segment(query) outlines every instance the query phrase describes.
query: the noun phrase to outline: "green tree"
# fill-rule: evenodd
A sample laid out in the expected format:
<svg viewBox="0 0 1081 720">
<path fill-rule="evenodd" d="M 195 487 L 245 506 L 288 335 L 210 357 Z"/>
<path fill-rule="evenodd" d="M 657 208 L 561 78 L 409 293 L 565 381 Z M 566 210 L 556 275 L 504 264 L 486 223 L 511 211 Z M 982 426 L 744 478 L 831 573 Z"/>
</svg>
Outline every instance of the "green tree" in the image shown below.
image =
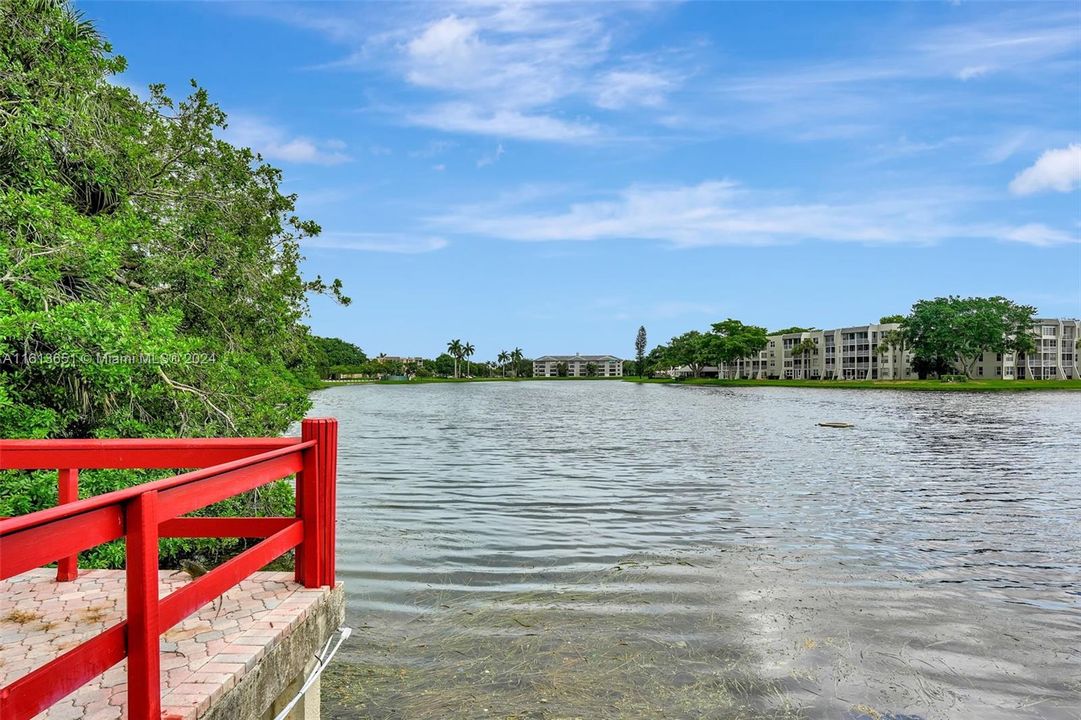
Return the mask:
<svg viewBox="0 0 1081 720">
<path fill-rule="evenodd" d="M 300 241 L 319 232 L 318 224 L 295 215 L 296 196 L 281 193 L 282 174 L 253 152 L 218 139 L 227 117 L 193 81 L 188 97 L 175 102 L 161 85 L 151 85 L 145 101 L 111 79 L 127 67 L 93 26 L 58 0 L 3 0 L 0 13 L 0 436 L 14 438 L 277 435 L 306 413 L 320 355 L 302 320 L 307 312 L 306 292 L 326 293 L 345 303 L 340 283 L 301 277 Z M 55 473 L 10 473 L 0 480 L 0 515 L 29 512 L 55 503 Z M 221 514 L 289 514 L 292 492 L 285 482 L 219 505 L 209 512 Z M 83 492 L 100 493 L 146 480 L 159 473 L 88 471 L 81 477 Z M 218 555 L 244 543 L 171 539 L 163 543 L 163 563 L 188 554 Z M 90 564 L 115 564 L 124 555 L 111 544 L 94 550 Z"/>
<path fill-rule="evenodd" d="M 523 359 L 523 350 L 519 347 L 515 347 L 513 351 L 511 351 L 511 360 L 513 363 L 514 369 L 513 373 L 514 377 L 518 377 Z"/>
<path fill-rule="evenodd" d="M 502 370 L 502 375 L 505 379 L 506 375 L 506 366 L 510 359 L 511 355 L 510 353 L 504 350 L 498 354 L 497 360 Z"/>
<path fill-rule="evenodd" d="M 557 377 L 567 377 L 569 374 L 569 365 L 565 362 L 560 362 L 556 364 Z"/>
<path fill-rule="evenodd" d="M 769 336 L 778 335 L 802 333 L 815 331 L 817 328 L 807 327 L 791 326 L 793 327 L 784 328 L 768 333 Z"/>
<path fill-rule="evenodd" d="M 442 377 L 456 376 L 456 361 L 454 357 L 447 353 L 442 353 L 433 360 L 425 362 L 432 374 Z"/>
<path fill-rule="evenodd" d="M 464 346 L 460 339 L 453 339 L 447 343 L 447 350 L 454 360 L 454 366 L 453 375 L 456 380 L 459 376 L 459 364 L 464 356 Z"/>
<path fill-rule="evenodd" d="M 807 378 L 809 375 L 807 368 L 808 362 L 808 356 L 812 353 L 817 354 L 818 346 L 813 338 L 808 337 L 803 339 L 791 349 L 791 353 L 792 357 L 801 356 L 801 367 L 800 378 Z"/>
<path fill-rule="evenodd" d="M 673 338 L 669 341 L 666 358 L 672 366 L 687 366 L 690 370 L 693 378 L 700 377 L 702 367 L 711 359 L 710 354 L 713 350 L 709 339 L 701 332 L 693 330 Z"/>
<path fill-rule="evenodd" d="M 475 348 L 472 344 L 467 342 L 461 348 L 462 356 L 467 361 L 467 368 L 466 372 L 467 376 L 471 376 L 471 369 L 469 365 L 469 359 L 475 354 Z"/>
<path fill-rule="evenodd" d="M 706 341 L 711 355 L 718 364 L 719 377 L 722 368 L 727 364 L 755 356 L 768 344 L 766 328 L 758 326 L 746 325 L 737 320 L 728 319 L 712 325 Z"/>
<path fill-rule="evenodd" d="M 644 373 L 647 344 L 647 334 L 644 326 L 640 326 L 637 333 L 635 343 L 635 357 L 636 375 L 641 378 Z"/>
<path fill-rule="evenodd" d="M 880 355 L 885 355 L 891 352 L 899 352 L 899 362 L 891 364 L 893 379 L 900 379 L 903 377 L 906 346 L 905 335 L 903 327 L 883 333 L 876 351 Z M 896 322 L 903 322 L 905 316 L 900 316 L 902 320 Z"/>
<path fill-rule="evenodd" d="M 879 321 L 880 324 L 898 324 L 904 322 L 905 316 L 901 314 L 894 314 L 881 317 Z"/>
<path fill-rule="evenodd" d="M 585 373 L 587 377 L 596 377 L 598 368 L 596 363 L 590 362 L 585 363 Z"/>
<path fill-rule="evenodd" d="M 911 313 L 904 319 L 901 329 L 914 358 L 914 366 L 922 379 L 929 372 L 940 374 L 957 363 L 970 377 L 972 368 L 985 352 L 1027 354 L 1036 349 L 1032 331 L 1033 317 L 1036 311 L 1033 306 L 1019 305 L 999 295 L 991 298 L 950 296 L 918 301 L 913 305 Z"/>
<path fill-rule="evenodd" d="M 666 366 L 668 354 L 668 345 L 661 344 L 655 347 L 646 355 L 645 362 L 645 374 L 650 375 L 658 369 Z"/>
<path fill-rule="evenodd" d="M 333 373 L 348 372 L 368 361 L 367 356 L 359 347 L 338 338 L 330 338 L 314 336 L 311 339 L 311 352 L 314 364 L 321 378 L 329 377 Z"/>
<path fill-rule="evenodd" d="M 226 117 L 200 87 L 178 104 L 165 95 L 163 86 L 151 86 L 147 102 L 108 79 L 126 67 L 96 31 L 61 1 L 7 0 L 0 5 L 0 231 L 0 357 L 0 433 L 8 437 L 56 437 L 277 434 L 308 408 L 307 390 L 315 378 L 307 329 L 299 322 L 307 310 L 306 291 L 337 293 L 341 284 L 301 278 L 299 240 L 319 232 L 318 224 L 294 216 L 295 196 L 280 193 L 281 174 L 249 151 L 216 139 Z"/>
</svg>

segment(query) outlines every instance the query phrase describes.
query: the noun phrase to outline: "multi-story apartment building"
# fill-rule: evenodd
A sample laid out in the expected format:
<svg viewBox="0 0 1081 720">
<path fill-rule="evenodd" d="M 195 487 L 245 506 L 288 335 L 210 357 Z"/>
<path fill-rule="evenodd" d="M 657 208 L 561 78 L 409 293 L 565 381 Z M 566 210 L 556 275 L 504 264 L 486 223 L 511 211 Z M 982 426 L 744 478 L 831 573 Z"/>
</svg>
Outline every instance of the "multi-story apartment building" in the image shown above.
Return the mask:
<svg viewBox="0 0 1081 720">
<path fill-rule="evenodd" d="M 1034 321 L 1034 332 L 1036 344 L 1035 352 L 1021 355 L 1015 362 L 1014 371 L 1017 378 L 1044 379 L 1080 379 L 1078 356 L 1081 351 L 1078 344 L 1081 333 L 1081 319 L 1064 319 L 1042 318 Z"/>
<path fill-rule="evenodd" d="M 559 364 L 566 364 L 568 377 L 583 377 L 588 375 L 587 366 L 591 364 L 595 367 L 595 375 L 607 377 L 621 377 L 623 373 L 623 360 L 613 355 L 548 355 L 537 358 L 533 362 L 534 377 L 554 377 L 559 375 Z"/>
<path fill-rule="evenodd" d="M 731 378 L 808 379 L 912 379 L 918 376 L 912 368 L 912 355 L 892 341 L 891 333 L 899 328 L 899 324 L 872 324 L 829 330 L 817 330 L 768 336 L 766 346 L 758 355 L 722 366 L 703 368 L 703 375 Z M 1080 379 L 1078 339 L 1081 335 L 1081 319 L 1034 319 L 1032 330 L 1037 347 L 1035 352 L 1015 358 L 1013 354 L 987 353 L 975 362 L 971 371 L 975 378 L 1022 379 Z M 677 369 L 676 374 L 686 374 L 686 369 Z"/>
</svg>

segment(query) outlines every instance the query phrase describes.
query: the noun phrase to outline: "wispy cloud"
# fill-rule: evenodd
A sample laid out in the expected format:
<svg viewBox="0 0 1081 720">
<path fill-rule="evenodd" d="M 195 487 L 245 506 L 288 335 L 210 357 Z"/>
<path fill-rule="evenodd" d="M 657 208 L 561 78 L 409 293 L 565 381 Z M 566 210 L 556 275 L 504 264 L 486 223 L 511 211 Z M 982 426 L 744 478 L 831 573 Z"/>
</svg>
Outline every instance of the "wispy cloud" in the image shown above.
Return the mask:
<svg viewBox="0 0 1081 720">
<path fill-rule="evenodd" d="M 1009 187 L 1011 192 L 1017 195 L 1028 195 L 1046 191 L 1069 192 L 1081 186 L 1081 144 L 1071 144 L 1065 148 L 1051 149 L 1043 153 L 1035 163 L 1018 174 L 1011 182 Z"/>
<path fill-rule="evenodd" d="M 405 254 L 415 254 L 431 252 L 445 248 L 449 243 L 442 237 L 434 236 L 365 232 L 330 232 L 323 235 L 306 239 L 303 244 L 307 247 Z"/>
<path fill-rule="evenodd" d="M 476 163 L 478 168 L 489 166 L 499 162 L 499 161 L 505 153 L 504 147 L 502 143 L 498 143 L 495 149 L 491 153 L 487 153 L 479 158 Z"/>
<path fill-rule="evenodd" d="M 776 193 L 750 189 L 729 180 L 711 180 L 694 185 L 658 186 L 634 185 L 600 199 L 570 203 L 565 209 L 530 210 L 506 205 L 472 206 L 432 219 L 432 223 L 450 233 L 484 236 L 522 242 L 624 240 L 654 240 L 680 248 L 728 245 L 766 245 L 789 244 L 807 240 L 875 244 L 932 244 L 953 239 L 1005 240 L 1043 245 L 1071 242 L 1070 234 L 1036 225 L 1019 227 L 964 219 L 958 209 L 986 199 L 976 192 L 946 188 L 923 188 L 911 191 L 895 191 L 868 198 L 807 202 L 783 202 Z"/>
<path fill-rule="evenodd" d="M 1079 243 L 1081 239 L 1081 232 L 1076 231 L 1072 234 L 1061 230 L 1054 229 L 1040 223 L 1032 223 L 1013 228 L 1008 228 L 1003 231 L 1004 238 L 1011 241 L 1042 247 Z"/>
<path fill-rule="evenodd" d="M 428 127 L 442 131 L 541 141 L 579 142 L 594 138 L 598 133 L 597 127 L 591 124 L 564 120 L 546 114 L 526 114 L 512 109 L 488 109 L 469 103 L 457 102 L 437 105 L 418 112 L 407 114 L 405 119 L 411 124 Z"/>
<path fill-rule="evenodd" d="M 531 141 L 568 143 L 594 142 L 606 136 L 606 129 L 588 115 L 593 110 L 659 108 L 682 76 L 672 68 L 649 66 L 621 55 L 613 28 L 634 25 L 637 18 L 663 11 L 663 7 L 650 4 L 605 4 L 460 2 L 396 7 L 381 5 L 380 31 L 368 30 L 348 12 L 330 14 L 309 6 L 268 9 L 266 15 L 321 32 L 347 49 L 344 57 L 323 67 L 371 72 L 375 68 L 410 89 L 408 104 L 393 109 L 398 121 L 441 131 Z"/>
<path fill-rule="evenodd" d="M 286 129 L 267 120 L 254 116 L 235 113 L 229 116 L 228 125 L 223 134 L 224 138 L 233 144 L 251 148 L 268 159 L 293 163 L 327 165 L 334 165 L 348 162 L 352 158 L 345 152 L 346 146 L 344 142 L 334 139 L 316 140 L 300 135 L 292 135 Z"/>
</svg>

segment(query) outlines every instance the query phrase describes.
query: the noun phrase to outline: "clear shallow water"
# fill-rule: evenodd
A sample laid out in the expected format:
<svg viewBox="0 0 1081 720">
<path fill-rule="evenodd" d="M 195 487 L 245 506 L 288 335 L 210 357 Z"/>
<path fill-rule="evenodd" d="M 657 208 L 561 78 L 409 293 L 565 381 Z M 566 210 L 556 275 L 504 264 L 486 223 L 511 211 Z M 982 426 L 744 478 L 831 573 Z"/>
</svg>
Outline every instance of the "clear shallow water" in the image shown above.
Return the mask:
<svg viewBox="0 0 1081 720">
<path fill-rule="evenodd" d="M 440 651 L 494 657 L 507 643 L 505 617 L 496 613 L 461 636 L 462 621 L 512 603 L 537 614 L 530 622 L 511 616 L 525 637 L 578 638 L 587 617 L 633 641 L 654 632 L 664 649 L 658 662 L 693 679 L 710 676 L 721 682 L 737 656 L 742 670 L 770 682 L 716 717 L 785 712 L 828 718 L 910 714 L 919 717 L 1081 717 L 1081 395 L 1065 393 L 970 394 L 768 388 L 669 387 L 612 382 L 538 382 L 336 387 L 316 394 L 313 415 L 335 415 L 341 422 L 338 574 L 348 585 L 350 622 L 371 631 L 356 642 L 351 659 L 385 668 L 415 668 L 446 683 L 462 683 L 496 710 L 512 685 L 514 710 L 533 701 L 520 717 L 706 717 L 719 701 L 668 693 L 680 680 L 592 707 L 580 698 L 562 708 L 517 676 L 487 690 L 457 675 Z M 406 702 L 422 688 L 389 677 L 374 681 L 361 706 L 372 717 L 428 717 Z M 479 717 L 470 703 L 433 709 L 431 717 Z M 588 607 L 559 605 L 566 591 L 588 596 Z M 816 427 L 826 420 L 854 423 L 848 430 Z M 596 683 L 586 671 L 565 682 Z"/>
</svg>

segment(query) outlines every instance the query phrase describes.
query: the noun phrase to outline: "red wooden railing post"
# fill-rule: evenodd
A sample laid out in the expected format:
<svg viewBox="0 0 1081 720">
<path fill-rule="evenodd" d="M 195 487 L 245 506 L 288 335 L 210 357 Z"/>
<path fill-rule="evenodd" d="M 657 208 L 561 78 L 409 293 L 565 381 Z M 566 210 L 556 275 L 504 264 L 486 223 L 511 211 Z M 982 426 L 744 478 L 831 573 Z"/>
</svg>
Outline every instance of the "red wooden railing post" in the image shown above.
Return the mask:
<svg viewBox="0 0 1081 720">
<path fill-rule="evenodd" d="M 161 713 L 160 678 L 160 646 L 158 574 L 158 542 L 157 491 L 150 491 L 137 496 L 126 504 L 125 511 L 127 604 L 128 720 L 160 720 Z"/>
<path fill-rule="evenodd" d="M 304 450 L 303 469 L 297 479 L 297 516 L 303 520 L 303 542 L 296 553 L 295 580 L 309 588 L 334 584 L 335 568 L 336 468 L 338 424 L 333 418 L 310 418 L 302 421 L 301 441 L 316 441 L 315 446 Z"/>
<path fill-rule="evenodd" d="M 58 469 L 58 505 L 78 501 L 78 469 L 72 468 Z M 78 573 L 78 554 L 58 560 L 57 577 L 57 582 L 74 581 Z"/>
</svg>

